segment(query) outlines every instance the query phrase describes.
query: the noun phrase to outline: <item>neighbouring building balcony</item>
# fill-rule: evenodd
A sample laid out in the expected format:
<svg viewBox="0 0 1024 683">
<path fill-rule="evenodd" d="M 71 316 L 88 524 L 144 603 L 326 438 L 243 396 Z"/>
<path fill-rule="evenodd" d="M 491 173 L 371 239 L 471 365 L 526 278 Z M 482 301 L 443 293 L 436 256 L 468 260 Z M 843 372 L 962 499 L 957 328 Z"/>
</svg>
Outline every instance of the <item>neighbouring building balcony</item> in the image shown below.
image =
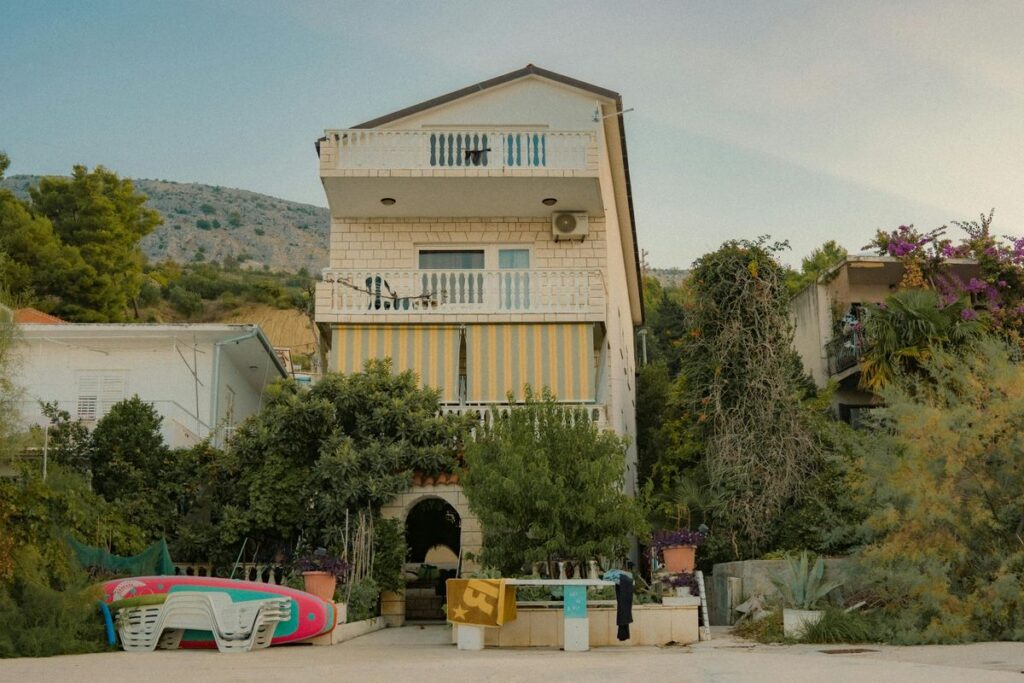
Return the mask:
<svg viewBox="0 0 1024 683">
<path fill-rule="evenodd" d="M 863 329 L 851 331 L 836 337 L 826 343 L 825 347 L 827 359 L 829 375 L 835 376 L 855 367 L 860 363 L 860 359 L 866 350 L 871 347 Z"/>
<path fill-rule="evenodd" d="M 481 128 L 432 130 L 357 129 L 329 130 L 319 144 L 320 174 L 335 217 L 538 216 L 550 215 L 551 207 L 540 202 L 549 197 L 557 198 L 557 208 L 603 215 L 598 182 L 597 131 L 506 130 Z M 438 201 L 439 193 L 458 192 L 459 202 Z"/>
<path fill-rule="evenodd" d="M 324 269 L 316 288 L 316 322 L 449 322 L 486 321 L 497 315 L 508 321 L 599 320 L 603 318 L 605 297 L 603 276 L 599 270 L 530 269 L 466 270 L 348 270 Z"/>
</svg>

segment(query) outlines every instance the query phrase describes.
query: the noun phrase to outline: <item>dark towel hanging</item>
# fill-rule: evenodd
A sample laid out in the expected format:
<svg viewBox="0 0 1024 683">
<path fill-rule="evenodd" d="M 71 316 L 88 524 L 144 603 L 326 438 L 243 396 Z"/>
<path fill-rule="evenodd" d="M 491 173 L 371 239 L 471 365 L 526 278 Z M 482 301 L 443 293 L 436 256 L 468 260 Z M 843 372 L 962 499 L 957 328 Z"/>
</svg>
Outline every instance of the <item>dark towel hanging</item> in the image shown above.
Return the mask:
<svg viewBox="0 0 1024 683">
<path fill-rule="evenodd" d="M 616 577 L 615 591 L 617 604 L 616 623 L 618 627 L 617 634 L 617 640 L 622 641 L 629 640 L 630 636 L 629 624 L 633 622 L 632 613 L 632 608 L 634 585 L 632 577 L 628 574 L 623 572 Z"/>
</svg>

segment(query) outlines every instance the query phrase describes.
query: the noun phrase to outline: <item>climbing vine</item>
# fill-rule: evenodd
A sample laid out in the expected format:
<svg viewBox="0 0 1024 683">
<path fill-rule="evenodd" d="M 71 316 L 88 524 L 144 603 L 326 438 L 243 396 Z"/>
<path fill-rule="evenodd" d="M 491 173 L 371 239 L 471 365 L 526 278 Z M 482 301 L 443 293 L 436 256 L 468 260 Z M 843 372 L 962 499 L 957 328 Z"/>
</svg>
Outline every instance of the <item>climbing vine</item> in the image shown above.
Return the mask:
<svg viewBox="0 0 1024 683">
<path fill-rule="evenodd" d="M 801 366 L 792 349 L 792 335 L 784 270 L 774 255 L 787 244 L 758 241 L 731 241 L 696 262 L 690 277 L 695 299 L 689 319 L 690 337 L 683 359 L 684 386 L 683 417 L 697 423 L 704 445 L 703 467 L 712 498 L 716 501 L 716 535 L 726 532 L 734 556 L 764 550 L 774 531 L 773 524 L 819 466 L 821 447 L 801 405 Z"/>
</svg>

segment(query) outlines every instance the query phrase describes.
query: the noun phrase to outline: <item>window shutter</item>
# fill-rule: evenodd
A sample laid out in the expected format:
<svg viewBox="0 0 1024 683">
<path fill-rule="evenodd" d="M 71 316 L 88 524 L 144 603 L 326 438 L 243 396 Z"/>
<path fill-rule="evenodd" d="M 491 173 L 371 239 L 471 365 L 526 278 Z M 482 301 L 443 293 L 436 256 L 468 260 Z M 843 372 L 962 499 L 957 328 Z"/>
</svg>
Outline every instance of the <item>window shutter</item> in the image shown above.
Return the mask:
<svg viewBox="0 0 1024 683">
<path fill-rule="evenodd" d="M 99 405 L 98 408 L 100 416 L 104 415 L 117 403 L 124 399 L 124 377 L 122 373 L 100 376 L 100 381 L 98 401 Z"/>
<path fill-rule="evenodd" d="M 104 416 L 114 405 L 125 398 L 125 376 L 123 372 L 81 374 L 78 378 L 78 389 L 77 412 L 78 419 L 88 422 L 93 422 Z"/>
<path fill-rule="evenodd" d="M 95 375 L 80 375 L 78 379 L 78 389 L 77 416 L 79 420 L 86 421 L 95 421 L 97 417 L 99 386 L 99 377 Z"/>
</svg>

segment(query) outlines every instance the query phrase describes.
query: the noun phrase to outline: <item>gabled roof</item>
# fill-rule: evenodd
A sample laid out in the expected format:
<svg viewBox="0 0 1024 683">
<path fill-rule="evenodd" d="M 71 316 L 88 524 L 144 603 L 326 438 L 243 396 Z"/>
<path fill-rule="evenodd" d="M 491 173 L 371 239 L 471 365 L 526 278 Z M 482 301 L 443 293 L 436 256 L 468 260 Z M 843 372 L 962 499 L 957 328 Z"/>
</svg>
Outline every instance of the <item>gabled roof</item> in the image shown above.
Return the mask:
<svg viewBox="0 0 1024 683">
<path fill-rule="evenodd" d="M 625 189 L 632 240 L 635 274 L 639 296 L 640 315 L 641 325 L 646 318 L 643 291 L 643 277 L 640 262 L 630 175 L 623 117 L 621 113 L 623 109 L 621 95 L 617 92 L 538 67 L 531 63 L 522 68 L 387 114 L 353 126 L 353 128 L 375 128 L 439 106 L 464 97 L 531 75 L 541 77 L 571 87 L 586 91 L 614 101 L 615 111 L 619 113 L 617 117 L 625 182 Z M 319 156 L 319 141 L 316 149 Z"/>
<path fill-rule="evenodd" d="M 542 77 L 572 87 L 590 92 L 602 97 L 615 100 L 621 104 L 621 97 L 617 92 L 594 85 L 554 72 L 543 69 L 532 64 L 527 66 L 455 91 L 445 94 L 370 120 L 354 126 L 352 128 L 374 128 L 447 103 L 490 88 L 531 75 Z"/>
</svg>

